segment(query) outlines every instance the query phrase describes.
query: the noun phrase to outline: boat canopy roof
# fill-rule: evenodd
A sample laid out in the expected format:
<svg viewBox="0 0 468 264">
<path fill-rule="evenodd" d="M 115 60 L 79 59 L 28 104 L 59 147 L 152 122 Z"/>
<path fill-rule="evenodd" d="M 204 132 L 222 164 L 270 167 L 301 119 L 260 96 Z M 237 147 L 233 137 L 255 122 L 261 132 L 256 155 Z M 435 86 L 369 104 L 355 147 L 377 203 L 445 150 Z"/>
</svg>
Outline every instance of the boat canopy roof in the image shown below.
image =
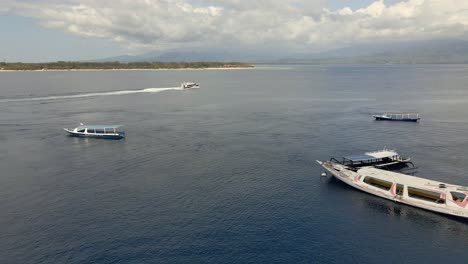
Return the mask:
<svg viewBox="0 0 468 264">
<path fill-rule="evenodd" d="M 94 129 L 92 128 L 97 129 L 102 129 L 106 128 L 107 129 L 109 128 L 116 129 L 120 127 L 122 127 L 122 125 L 82 125 L 76 128 L 79 129 L 83 129 L 87 128 Z"/>
<path fill-rule="evenodd" d="M 468 187 L 457 185 L 450 184 L 442 182 L 432 180 L 425 178 L 418 177 L 405 174 L 393 172 L 388 171 L 369 167 L 364 167 L 357 172 L 365 176 L 369 176 L 383 180 L 387 180 L 388 181 L 393 182 L 398 178 L 398 183 L 403 184 L 414 185 L 414 187 L 429 187 L 432 189 L 446 190 L 453 191 L 460 191 L 468 193 Z"/>
<path fill-rule="evenodd" d="M 366 152 L 365 154 L 372 157 L 377 158 L 387 158 L 400 155 L 396 152 L 397 151 L 391 150 L 383 149 L 385 150 L 370 152 Z"/>
<path fill-rule="evenodd" d="M 387 158 L 393 157 L 399 155 L 396 151 L 383 149 L 384 150 L 372 152 L 367 152 L 364 154 L 353 155 L 342 157 L 345 159 L 354 162 L 359 162 L 371 160 Z"/>
<path fill-rule="evenodd" d="M 349 160 L 353 162 L 367 161 L 368 160 L 376 159 L 377 158 L 364 154 L 359 154 L 357 155 L 352 155 L 343 157 L 345 160 Z"/>
<path fill-rule="evenodd" d="M 416 115 L 421 113 L 418 112 L 385 112 L 385 114 L 394 115 Z"/>
</svg>

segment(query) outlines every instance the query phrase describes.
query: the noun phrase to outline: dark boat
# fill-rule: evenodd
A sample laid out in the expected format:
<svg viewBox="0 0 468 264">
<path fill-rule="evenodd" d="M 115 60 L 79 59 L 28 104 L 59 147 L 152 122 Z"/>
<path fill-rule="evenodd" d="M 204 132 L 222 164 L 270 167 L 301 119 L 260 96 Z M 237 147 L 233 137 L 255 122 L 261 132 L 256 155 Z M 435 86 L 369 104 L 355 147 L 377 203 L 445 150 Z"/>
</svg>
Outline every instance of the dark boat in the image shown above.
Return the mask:
<svg viewBox="0 0 468 264">
<path fill-rule="evenodd" d="M 420 120 L 419 113 L 383 113 L 385 114 L 377 115 L 373 115 L 374 119 L 380 121 L 400 121 L 413 122 L 417 122 Z"/>
<path fill-rule="evenodd" d="M 348 167 L 353 170 L 357 170 L 362 167 L 367 167 L 369 166 L 381 169 L 392 170 L 397 170 L 410 166 L 414 168 L 414 165 L 409 157 L 404 157 L 399 154 L 394 150 L 384 148 L 384 149 L 376 151 L 366 152 L 363 154 L 352 155 L 343 157 L 341 161 L 334 158 L 331 159 L 331 161 L 344 165 Z"/>
</svg>

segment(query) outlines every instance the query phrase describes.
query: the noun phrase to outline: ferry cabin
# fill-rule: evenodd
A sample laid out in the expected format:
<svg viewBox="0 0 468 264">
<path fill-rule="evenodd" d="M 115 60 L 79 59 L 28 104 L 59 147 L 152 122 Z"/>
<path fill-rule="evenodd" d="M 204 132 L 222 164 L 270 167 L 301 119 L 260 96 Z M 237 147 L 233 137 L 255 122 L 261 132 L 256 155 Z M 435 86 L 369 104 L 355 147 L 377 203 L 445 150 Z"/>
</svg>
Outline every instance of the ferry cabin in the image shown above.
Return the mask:
<svg viewBox="0 0 468 264">
<path fill-rule="evenodd" d="M 447 213 L 468 218 L 468 187 L 452 185 L 417 177 L 371 168 L 364 168 L 358 171 L 358 175 L 353 181 L 362 188 L 379 196 L 399 202 L 442 213 Z"/>
</svg>

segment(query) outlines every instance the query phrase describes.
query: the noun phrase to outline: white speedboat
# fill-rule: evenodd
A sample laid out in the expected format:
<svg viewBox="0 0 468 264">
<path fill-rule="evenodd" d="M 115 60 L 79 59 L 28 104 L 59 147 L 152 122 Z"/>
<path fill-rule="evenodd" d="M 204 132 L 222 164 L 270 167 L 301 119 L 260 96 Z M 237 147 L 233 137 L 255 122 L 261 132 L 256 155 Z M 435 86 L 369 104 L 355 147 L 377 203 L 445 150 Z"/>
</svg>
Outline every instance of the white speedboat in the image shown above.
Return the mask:
<svg viewBox="0 0 468 264">
<path fill-rule="evenodd" d="M 81 124 L 81 125 L 73 129 L 62 128 L 71 136 L 80 137 L 91 137 L 95 138 L 114 139 L 121 139 L 125 137 L 125 133 L 119 129 L 122 126 L 118 125 L 85 125 Z"/>
<path fill-rule="evenodd" d="M 194 82 L 185 82 L 181 84 L 181 88 L 184 89 L 195 89 L 200 88 L 200 85 Z"/>
<path fill-rule="evenodd" d="M 334 176 L 341 181 L 357 189 L 386 199 L 405 204 L 436 212 L 468 219 L 468 187 L 454 185 L 422 178 L 370 167 L 363 167 L 357 170 L 357 171 L 343 164 L 331 161 L 317 161 L 326 171 Z"/>
</svg>

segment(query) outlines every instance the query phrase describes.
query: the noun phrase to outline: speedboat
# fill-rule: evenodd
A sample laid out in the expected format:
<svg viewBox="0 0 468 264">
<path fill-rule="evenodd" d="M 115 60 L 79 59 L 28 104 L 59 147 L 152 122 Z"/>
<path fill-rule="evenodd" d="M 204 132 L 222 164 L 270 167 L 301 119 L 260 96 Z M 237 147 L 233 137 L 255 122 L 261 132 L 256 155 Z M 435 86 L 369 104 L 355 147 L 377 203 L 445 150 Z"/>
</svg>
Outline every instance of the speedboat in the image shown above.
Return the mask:
<svg viewBox="0 0 468 264">
<path fill-rule="evenodd" d="M 435 212 L 464 218 L 468 220 L 468 187 L 461 186 L 430 180 L 425 178 L 412 176 L 380 169 L 370 166 L 362 167 L 357 170 L 343 164 L 332 161 L 320 161 L 316 160 L 325 170 L 325 175 L 329 173 L 339 180 L 361 191 L 380 197 L 400 203 L 405 204 Z"/>
<path fill-rule="evenodd" d="M 418 122 L 420 119 L 419 113 L 388 113 L 388 112 L 383 114 L 377 115 L 373 115 L 373 118 L 378 121 L 399 121 L 414 122 Z"/>
<path fill-rule="evenodd" d="M 181 88 L 184 89 L 195 89 L 200 88 L 200 85 L 194 82 L 185 82 L 181 84 Z"/>
<path fill-rule="evenodd" d="M 120 125 L 85 125 L 81 124 L 81 125 L 73 129 L 62 128 L 71 136 L 80 137 L 104 138 L 105 139 L 121 139 L 125 137 L 125 132 L 122 131 Z"/>
</svg>

